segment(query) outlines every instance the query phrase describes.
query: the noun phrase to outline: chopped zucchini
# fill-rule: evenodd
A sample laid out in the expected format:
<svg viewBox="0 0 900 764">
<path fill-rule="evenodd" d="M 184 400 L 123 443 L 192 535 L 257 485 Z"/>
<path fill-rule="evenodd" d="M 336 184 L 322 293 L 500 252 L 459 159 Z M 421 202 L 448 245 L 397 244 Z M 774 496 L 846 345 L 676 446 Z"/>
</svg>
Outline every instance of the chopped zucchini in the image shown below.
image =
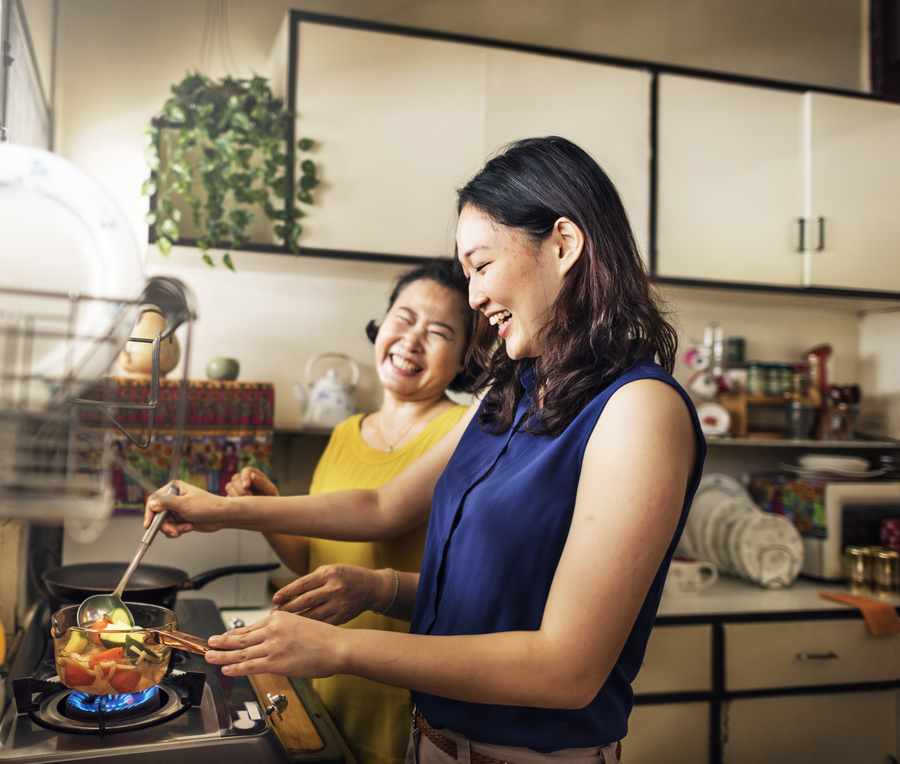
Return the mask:
<svg viewBox="0 0 900 764">
<path fill-rule="evenodd" d="M 133 627 L 133 623 L 128 611 L 124 608 L 116 608 L 109 613 L 108 617 L 113 624 L 117 624 L 129 628 Z"/>
<path fill-rule="evenodd" d="M 133 659 L 136 657 L 142 657 L 146 660 L 152 663 L 160 663 L 162 658 L 145 645 L 143 638 L 138 637 L 128 634 L 125 644 L 125 654 L 126 658 Z"/>
<path fill-rule="evenodd" d="M 113 631 L 98 632 L 100 642 L 105 646 L 110 648 L 115 647 L 124 647 L 129 633 L 121 631 L 117 632 Z"/>
<path fill-rule="evenodd" d="M 89 643 L 87 637 L 77 632 L 72 631 L 70 638 L 64 649 L 69 654 L 82 654 Z"/>
</svg>

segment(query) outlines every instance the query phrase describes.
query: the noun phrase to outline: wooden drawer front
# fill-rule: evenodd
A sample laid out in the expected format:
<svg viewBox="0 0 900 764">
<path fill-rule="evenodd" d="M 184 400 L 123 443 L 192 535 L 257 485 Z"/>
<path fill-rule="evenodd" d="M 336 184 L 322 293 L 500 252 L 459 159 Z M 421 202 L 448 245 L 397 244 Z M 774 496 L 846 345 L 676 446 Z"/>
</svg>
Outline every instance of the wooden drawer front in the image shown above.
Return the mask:
<svg viewBox="0 0 900 764">
<path fill-rule="evenodd" d="M 723 705 L 723 764 L 758 764 L 762 762 L 781 762 L 797 764 L 883 764 L 897 756 L 898 707 L 896 691 L 773 697 L 734 700 Z"/>
<path fill-rule="evenodd" d="M 657 626 L 651 633 L 641 670 L 632 686 L 636 694 L 669 693 L 677 692 L 708 691 L 712 690 L 712 626 L 707 624 L 682 626 Z"/>
<path fill-rule="evenodd" d="M 622 760 L 630 764 L 707 764 L 710 759 L 710 707 L 707 702 L 656 704 L 635 706 L 629 718 L 629 731 L 623 743 Z"/>
<path fill-rule="evenodd" d="M 725 686 L 728 691 L 850 683 L 890 681 L 897 677 L 898 653 L 900 642 L 897 635 L 872 637 L 862 620 L 731 624 L 724 626 L 725 652 Z"/>
</svg>

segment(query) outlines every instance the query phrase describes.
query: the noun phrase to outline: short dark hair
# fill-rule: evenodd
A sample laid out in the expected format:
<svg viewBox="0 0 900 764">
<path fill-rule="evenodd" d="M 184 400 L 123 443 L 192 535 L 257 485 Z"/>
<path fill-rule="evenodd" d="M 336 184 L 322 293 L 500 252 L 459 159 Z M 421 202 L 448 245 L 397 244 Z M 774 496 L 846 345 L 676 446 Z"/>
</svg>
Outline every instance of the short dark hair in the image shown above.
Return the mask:
<svg viewBox="0 0 900 764">
<path fill-rule="evenodd" d="M 527 428 L 536 434 L 560 434 L 595 395 L 650 351 L 656 354 L 661 365 L 672 372 L 677 352 L 677 333 L 658 305 L 619 193 L 602 168 L 587 152 L 564 138 L 552 136 L 522 140 L 511 144 L 487 162 L 481 171 L 458 191 L 458 213 L 469 204 L 499 224 L 518 230 L 536 244 L 546 239 L 558 219 L 565 216 L 578 226 L 585 238 L 581 255 L 567 274 L 542 332 L 543 352 L 539 358 L 511 361 L 485 321 L 477 321 L 473 350 L 486 372 L 478 384 L 493 380 L 480 421 L 482 426 L 501 433 L 511 427 L 522 389 L 519 380 L 526 368 L 534 367 L 537 383 L 543 387 L 543 404 L 538 420 Z"/>
<path fill-rule="evenodd" d="M 391 309 L 402 292 L 413 283 L 422 280 L 430 280 L 445 288 L 462 296 L 466 307 L 464 314 L 465 338 L 463 353 L 463 369 L 448 385 L 449 390 L 470 393 L 474 391 L 473 382 L 482 375 L 482 370 L 473 359 L 469 358 L 469 350 L 474 333 L 475 317 L 474 311 L 468 308 L 468 288 L 461 265 L 455 258 L 436 258 L 425 262 L 401 274 L 396 280 L 389 298 L 387 312 Z M 374 319 L 367 324 L 365 331 L 371 342 L 375 342 L 380 325 Z"/>
</svg>

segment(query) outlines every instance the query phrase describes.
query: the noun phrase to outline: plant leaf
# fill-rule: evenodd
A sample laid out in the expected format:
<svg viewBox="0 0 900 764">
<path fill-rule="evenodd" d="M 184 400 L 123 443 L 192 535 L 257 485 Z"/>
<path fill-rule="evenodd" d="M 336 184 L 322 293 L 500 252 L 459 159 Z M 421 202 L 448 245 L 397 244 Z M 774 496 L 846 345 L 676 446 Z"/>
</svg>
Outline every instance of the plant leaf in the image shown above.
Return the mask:
<svg viewBox="0 0 900 764">
<path fill-rule="evenodd" d="M 179 237 L 179 231 L 178 227 L 174 221 L 170 219 L 165 219 L 160 225 L 161 234 L 172 241 L 176 241 Z"/>
<path fill-rule="evenodd" d="M 215 267 L 215 264 L 210 255 L 205 251 L 202 256 L 202 261 L 211 267 Z"/>
<path fill-rule="evenodd" d="M 227 268 L 236 273 L 236 270 L 233 263 L 230 253 L 225 253 L 223 256 L 223 263 Z"/>
<path fill-rule="evenodd" d="M 307 151 L 311 149 L 314 144 L 313 140 L 308 138 L 304 138 L 299 140 L 297 144 L 298 148 L 302 151 Z"/>
<path fill-rule="evenodd" d="M 168 257 L 171 250 L 172 244 L 170 240 L 163 236 L 159 236 L 157 240 L 157 246 L 163 256 Z"/>
</svg>

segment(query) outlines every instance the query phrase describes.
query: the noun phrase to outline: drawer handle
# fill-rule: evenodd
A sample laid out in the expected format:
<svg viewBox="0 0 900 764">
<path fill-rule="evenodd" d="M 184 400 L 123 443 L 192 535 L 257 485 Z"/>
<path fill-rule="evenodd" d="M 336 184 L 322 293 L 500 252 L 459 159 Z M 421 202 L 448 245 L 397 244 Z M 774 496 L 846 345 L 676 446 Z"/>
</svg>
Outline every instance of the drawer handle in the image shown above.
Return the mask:
<svg viewBox="0 0 900 764">
<path fill-rule="evenodd" d="M 821 660 L 836 660 L 840 657 L 832 651 L 822 654 L 798 653 L 796 656 L 797 659 L 802 661 Z"/>
</svg>

